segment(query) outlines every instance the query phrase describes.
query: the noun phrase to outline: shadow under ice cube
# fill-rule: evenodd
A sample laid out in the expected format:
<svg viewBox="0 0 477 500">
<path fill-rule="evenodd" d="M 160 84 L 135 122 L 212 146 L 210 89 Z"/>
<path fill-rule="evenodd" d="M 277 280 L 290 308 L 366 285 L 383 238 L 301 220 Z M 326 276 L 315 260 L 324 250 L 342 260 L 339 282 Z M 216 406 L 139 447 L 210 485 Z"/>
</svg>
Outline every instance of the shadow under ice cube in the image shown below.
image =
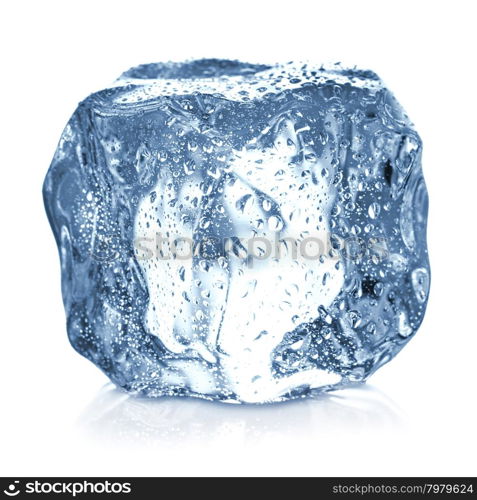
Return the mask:
<svg viewBox="0 0 477 500">
<path fill-rule="evenodd" d="M 414 334 L 422 321 L 428 297 L 430 276 L 426 245 L 427 195 L 421 168 L 421 141 L 401 107 L 372 71 L 293 64 L 270 66 L 219 60 L 201 60 L 183 63 L 150 64 L 130 69 L 110 88 L 95 93 L 82 102 L 65 128 L 44 184 L 45 205 L 60 250 L 63 295 L 68 321 L 68 335 L 74 348 L 97 365 L 121 388 L 149 396 L 186 395 L 231 402 L 270 402 L 305 396 L 365 379 L 398 352 Z"/>
</svg>

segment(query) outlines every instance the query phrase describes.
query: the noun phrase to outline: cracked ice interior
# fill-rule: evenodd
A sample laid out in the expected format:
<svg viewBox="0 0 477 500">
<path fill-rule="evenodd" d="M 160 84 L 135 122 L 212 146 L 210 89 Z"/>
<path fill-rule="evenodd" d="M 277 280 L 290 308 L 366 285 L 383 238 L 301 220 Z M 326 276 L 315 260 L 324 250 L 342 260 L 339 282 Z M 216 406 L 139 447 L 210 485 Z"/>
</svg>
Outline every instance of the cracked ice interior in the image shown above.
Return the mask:
<svg viewBox="0 0 477 500">
<path fill-rule="evenodd" d="M 395 356 L 420 327 L 427 301 L 430 278 L 426 244 L 427 194 L 421 170 L 421 141 L 399 104 L 374 73 L 335 66 L 325 68 L 307 64 L 255 65 L 223 60 L 202 60 L 183 63 L 148 64 L 128 70 L 111 87 L 91 95 L 79 105 L 65 129 L 43 187 L 46 209 L 60 250 L 63 294 L 69 339 L 76 350 L 100 367 L 120 388 L 149 396 L 188 395 L 230 402 L 271 402 L 306 396 L 362 380 Z"/>
</svg>

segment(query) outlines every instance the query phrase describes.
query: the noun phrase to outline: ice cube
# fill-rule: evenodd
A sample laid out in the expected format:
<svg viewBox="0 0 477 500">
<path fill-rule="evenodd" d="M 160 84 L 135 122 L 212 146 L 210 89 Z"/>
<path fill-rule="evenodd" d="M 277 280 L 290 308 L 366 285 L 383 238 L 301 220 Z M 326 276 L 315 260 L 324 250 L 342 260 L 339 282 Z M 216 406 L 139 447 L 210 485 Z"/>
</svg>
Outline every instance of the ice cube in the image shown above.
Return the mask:
<svg viewBox="0 0 477 500">
<path fill-rule="evenodd" d="M 324 67 L 310 64 L 256 65 L 224 60 L 200 60 L 182 63 L 147 64 L 127 71 L 109 88 L 89 96 L 78 107 L 64 131 L 44 184 L 45 205 L 60 250 L 63 297 L 68 320 L 68 335 L 74 348 L 101 368 L 121 388 L 148 396 L 185 395 L 230 402 L 265 403 L 307 396 L 362 380 L 395 356 L 419 328 L 426 307 L 430 278 L 426 245 L 427 195 L 421 168 L 421 140 L 396 100 L 374 73 L 337 66 Z"/>
</svg>

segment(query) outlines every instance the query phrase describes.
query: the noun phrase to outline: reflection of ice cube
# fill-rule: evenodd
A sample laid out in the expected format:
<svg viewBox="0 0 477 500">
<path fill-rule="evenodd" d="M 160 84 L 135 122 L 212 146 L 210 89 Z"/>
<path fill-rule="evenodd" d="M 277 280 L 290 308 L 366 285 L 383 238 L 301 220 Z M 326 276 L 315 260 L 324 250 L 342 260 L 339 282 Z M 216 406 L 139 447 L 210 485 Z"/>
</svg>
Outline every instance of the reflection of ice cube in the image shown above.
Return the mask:
<svg viewBox="0 0 477 500">
<path fill-rule="evenodd" d="M 425 237 L 427 195 L 420 164 L 421 141 L 395 99 L 372 72 L 291 64 L 274 67 L 204 59 L 187 63 L 145 65 L 128 71 L 110 88 L 90 96 L 78 108 L 64 131 L 44 186 L 45 204 L 60 250 L 69 339 L 75 348 L 105 371 L 118 386 L 151 396 L 190 395 L 227 401 L 264 402 L 302 396 L 350 382 L 361 381 L 396 354 L 415 333 L 425 314 L 430 278 Z"/>
</svg>

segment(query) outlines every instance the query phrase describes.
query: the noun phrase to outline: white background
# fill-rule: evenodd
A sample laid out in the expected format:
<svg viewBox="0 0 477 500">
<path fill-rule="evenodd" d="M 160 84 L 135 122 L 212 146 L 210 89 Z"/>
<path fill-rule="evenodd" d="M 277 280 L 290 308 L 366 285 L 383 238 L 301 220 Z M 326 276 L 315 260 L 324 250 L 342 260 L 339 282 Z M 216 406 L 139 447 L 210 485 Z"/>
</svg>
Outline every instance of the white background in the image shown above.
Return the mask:
<svg viewBox="0 0 477 500">
<path fill-rule="evenodd" d="M 476 475 L 476 367 L 477 333 L 475 241 L 476 171 L 476 115 L 475 15 L 472 2 L 292 1 L 91 1 L 73 2 L 1 2 L 0 206 L 1 223 L 0 410 L 0 475 Z M 429 243 L 432 271 L 432 285 L 428 311 L 420 331 L 398 357 L 372 377 L 365 389 L 337 392 L 317 400 L 264 407 L 233 407 L 188 400 L 144 402 L 134 401 L 106 386 L 107 378 L 68 345 L 62 308 L 57 250 L 42 206 L 41 185 L 61 132 L 79 100 L 105 86 L 127 68 L 140 63 L 206 56 L 265 62 L 296 59 L 336 61 L 373 69 L 384 79 L 411 116 L 424 142 L 424 171 L 430 195 Z"/>
</svg>

